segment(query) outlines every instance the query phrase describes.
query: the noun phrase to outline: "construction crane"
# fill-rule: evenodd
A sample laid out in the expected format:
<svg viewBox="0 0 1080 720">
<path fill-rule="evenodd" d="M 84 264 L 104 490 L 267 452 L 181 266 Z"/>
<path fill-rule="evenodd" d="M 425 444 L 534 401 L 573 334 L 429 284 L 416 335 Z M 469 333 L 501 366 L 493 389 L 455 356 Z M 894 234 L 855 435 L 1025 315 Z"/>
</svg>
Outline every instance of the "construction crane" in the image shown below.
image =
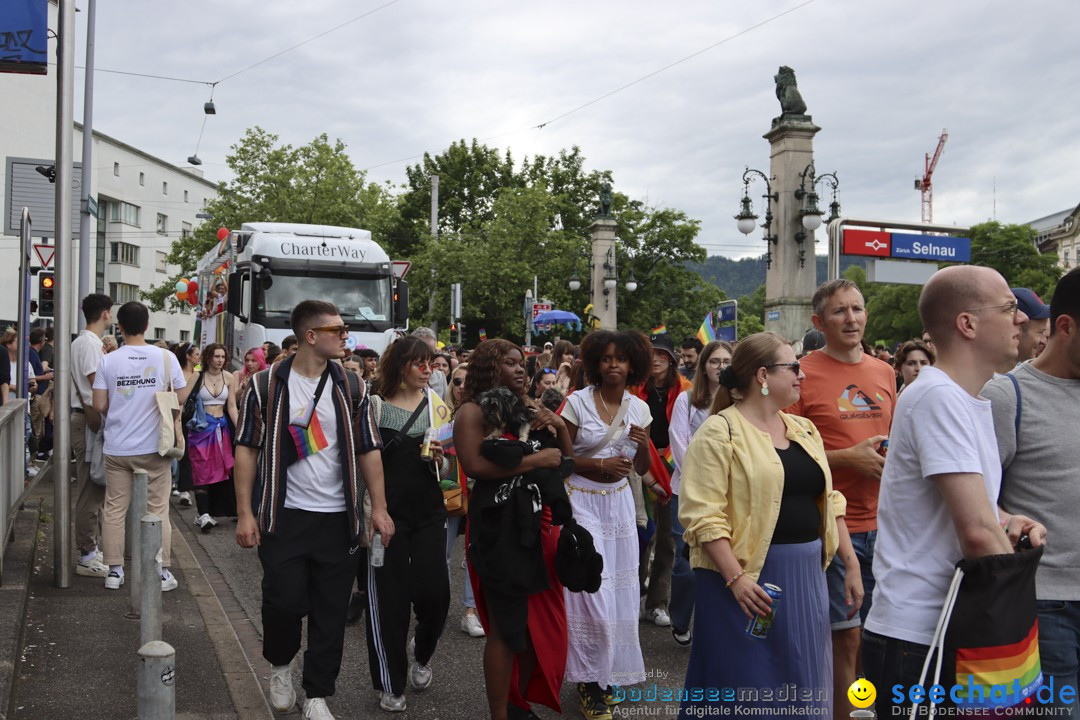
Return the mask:
<svg viewBox="0 0 1080 720">
<path fill-rule="evenodd" d="M 926 223 L 933 223 L 933 198 L 932 175 L 943 151 L 944 146 L 948 138 L 948 130 L 944 128 L 932 157 L 928 152 L 925 156 L 925 173 L 922 179 L 915 179 L 914 188 L 921 191 L 921 222 Z"/>
</svg>

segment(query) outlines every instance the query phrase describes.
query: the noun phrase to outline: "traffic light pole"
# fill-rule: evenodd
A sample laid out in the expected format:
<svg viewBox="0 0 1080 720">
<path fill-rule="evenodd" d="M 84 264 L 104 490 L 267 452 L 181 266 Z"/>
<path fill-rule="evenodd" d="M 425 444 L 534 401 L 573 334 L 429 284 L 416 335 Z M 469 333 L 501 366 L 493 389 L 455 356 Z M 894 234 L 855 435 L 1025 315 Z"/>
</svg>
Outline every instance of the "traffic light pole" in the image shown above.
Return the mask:
<svg viewBox="0 0 1080 720">
<path fill-rule="evenodd" d="M 72 234 L 71 211 L 73 168 L 73 132 L 75 25 L 75 0 L 59 0 L 59 33 L 57 67 L 57 93 L 55 185 L 56 271 L 54 358 L 54 429 L 53 474 L 54 496 L 54 584 L 60 588 L 70 587 L 72 570 L 70 507 L 70 384 L 70 357 L 73 301 L 72 294 Z"/>
</svg>

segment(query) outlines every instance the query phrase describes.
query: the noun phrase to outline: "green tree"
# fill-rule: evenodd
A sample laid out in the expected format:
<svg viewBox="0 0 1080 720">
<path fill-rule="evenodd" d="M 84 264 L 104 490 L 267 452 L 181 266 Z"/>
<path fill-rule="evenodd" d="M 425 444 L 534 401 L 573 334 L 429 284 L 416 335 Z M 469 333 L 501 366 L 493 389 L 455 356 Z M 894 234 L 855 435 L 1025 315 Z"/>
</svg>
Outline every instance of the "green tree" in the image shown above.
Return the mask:
<svg viewBox="0 0 1080 720">
<path fill-rule="evenodd" d="M 864 335 L 867 342 L 871 344 L 883 343 L 891 347 L 896 343 L 921 336 L 922 325 L 918 312 L 918 300 L 922 286 L 875 283 L 868 283 L 865 269 L 854 265 L 845 270 L 842 276 L 858 285 L 863 295 L 867 313 L 867 322 Z"/>
<path fill-rule="evenodd" d="M 219 184 L 218 196 L 209 201 L 205 210 L 214 220 L 200 226 L 189 236 L 173 243 L 167 262 L 180 268 L 177 275 L 140 293 L 154 310 L 180 305 L 172 295 L 177 280 L 193 273 L 200 258 L 216 244 L 218 227 L 239 228 L 244 222 L 286 222 L 358 227 L 365 227 L 369 219 L 374 223 L 373 239 L 382 244 L 396 223 L 396 200 L 387 188 L 365 181 L 365 174 L 354 167 L 346 152 L 346 146 L 339 140 L 331 144 L 325 134 L 298 148 L 279 144 L 277 137 L 256 126 L 248 130 L 225 159 L 234 179 Z"/>
<path fill-rule="evenodd" d="M 755 333 L 764 331 L 764 317 L 765 285 L 761 283 L 753 293 L 739 298 L 738 314 L 738 338 L 741 339 Z"/>
<path fill-rule="evenodd" d="M 1050 297 L 1062 273 L 1056 254 L 1040 254 L 1035 245 L 1035 230 L 1031 226 L 1019 224 L 1003 225 L 997 222 L 988 222 L 970 227 L 972 250 L 971 264 L 991 267 L 1001 273 L 1011 287 L 1028 287 L 1041 296 Z"/>
</svg>

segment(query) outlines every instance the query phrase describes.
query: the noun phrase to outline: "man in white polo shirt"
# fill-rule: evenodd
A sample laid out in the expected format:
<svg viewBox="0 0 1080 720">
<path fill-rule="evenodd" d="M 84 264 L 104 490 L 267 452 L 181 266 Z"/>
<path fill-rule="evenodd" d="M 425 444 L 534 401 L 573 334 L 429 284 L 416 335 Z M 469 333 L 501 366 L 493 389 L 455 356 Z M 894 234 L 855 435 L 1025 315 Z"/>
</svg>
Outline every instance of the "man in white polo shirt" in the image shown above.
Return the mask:
<svg viewBox="0 0 1080 720">
<path fill-rule="evenodd" d="M 1010 515 L 997 507 L 1001 475 L 991 404 L 979 394 L 998 366 L 1017 355 L 1021 324 L 1027 320 L 1003 277 L 989 267 L 955 266 L 938 271 L 922 289 L 918 308 L 923 323 L 936 342 L 938 364 L 923 369 L 918 380 L 901 394 L 894 413 L 889 451 L 882 477 L 878 510 L 878 534 L 874 564 L 875 596 L 863 633 L 862 652 L 864 673 L 878 690 L 876 709 L 879 717 L 891 716 L 892 687 L 916 685 L 958 560 L 1014 552 L 1009 539 L 1027 533 L 1036 547 L 1045 543 L 1045 527 L 1022 515 Z"/>
</svg>

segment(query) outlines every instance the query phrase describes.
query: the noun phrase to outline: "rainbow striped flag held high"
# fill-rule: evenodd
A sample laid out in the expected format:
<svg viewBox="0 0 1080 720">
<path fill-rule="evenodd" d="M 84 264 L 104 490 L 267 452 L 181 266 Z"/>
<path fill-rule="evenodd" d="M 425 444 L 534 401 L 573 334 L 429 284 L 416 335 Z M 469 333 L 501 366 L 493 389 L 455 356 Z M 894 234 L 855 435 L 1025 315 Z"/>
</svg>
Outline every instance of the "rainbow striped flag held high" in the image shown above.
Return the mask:
<svg viewBox="0 0 1080 720">
<path fill-rule="evenodd" d="M 667 330 L 666 328 L 666 324 L 662 324 L 658 326 L 651 329 L 651 335 L 666 334 Z"/>
<path fill-rule="evenodd" d="M 701 326 L 697 332 L 696 336 L 704 345 L 717 339 L 717 337 L 713 323 L 713 313 L 710 311 L 703 321 Z"/>
</svg>

